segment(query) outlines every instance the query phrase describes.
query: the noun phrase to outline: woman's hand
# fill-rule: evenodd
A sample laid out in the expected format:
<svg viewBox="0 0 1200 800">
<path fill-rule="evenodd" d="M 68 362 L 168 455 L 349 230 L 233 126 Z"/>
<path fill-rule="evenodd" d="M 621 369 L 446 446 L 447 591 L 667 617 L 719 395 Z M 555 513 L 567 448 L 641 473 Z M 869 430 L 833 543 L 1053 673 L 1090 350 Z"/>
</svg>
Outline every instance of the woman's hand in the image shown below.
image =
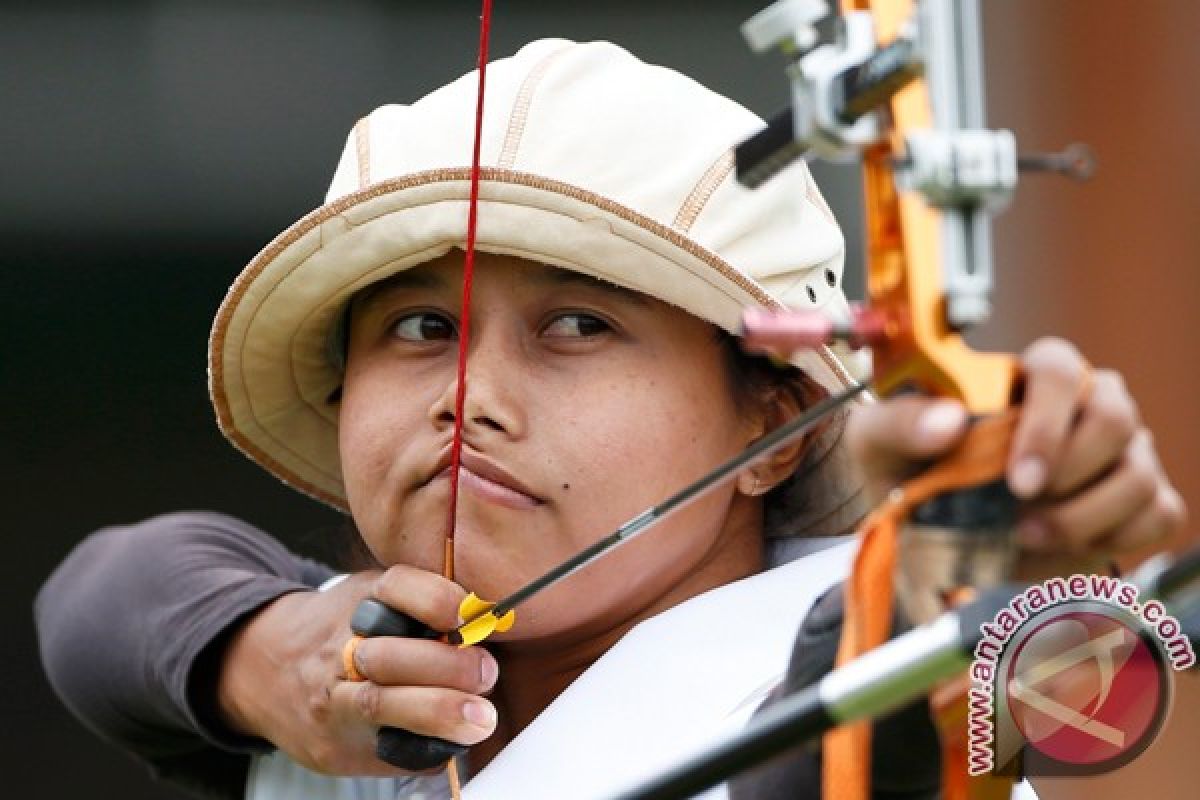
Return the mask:
<svg viewBox="0 0 1200 800">
<path fill-rule="evenodd" d="M 480 647 L 461 649 L 436 641 L 382 637 L 365 639 L 355 648 L 355 665 L 365 682 L 347 682 L 342 665 L 342 647 L 352 634 L 348 623 L 358 603 L 369 595 L 441 632 L 457 626 L 457 609 L 466 592 L 456 584 L 436 574 L 398 565 L 385 571 L 354 574 L 326 592 L 299 592 L 282 596 L 251 617 L 233 637 L 223 657 L 217 697 L 226 723 L 240 732 L 265 738 L 305 767 L 331 775 L 394 775 L 401 771 L 375 758 L 376 730 L 387 725 L 472 746 L 487 737 L 495 729 L 496 709 L 482 695 L 491 690 L 497 679 L 497 661 Z"/>
<path fill-rule="evenodd" d="M 1181 531 L 1185 523 L 1185 505 L 1166 477 L 1156 454 L 1151 433 L 1142 425 L 1136 406 L 1119 374 L 1107 369 L 1090 373 L 1086 362 L 1070 344 L 1058 339 L 1041 339 L 1023 353 L 1024 400 L 1006 472 L 1009 487 L 1025 504 L 1017 532 L 1024 556 L 1020 572 L 1027 578 L 1098 568 L 1114 554 L 1156 544 Z M 951 450 L 966 431 L 967 416 L 962 406 L 953 401 L 904 396 L 858 409 L 848 425 L 849 444 L 863 466 L 869 489 L 877 503 L 889 490 L 919 470 L 925 461 Z"/>
</svg>

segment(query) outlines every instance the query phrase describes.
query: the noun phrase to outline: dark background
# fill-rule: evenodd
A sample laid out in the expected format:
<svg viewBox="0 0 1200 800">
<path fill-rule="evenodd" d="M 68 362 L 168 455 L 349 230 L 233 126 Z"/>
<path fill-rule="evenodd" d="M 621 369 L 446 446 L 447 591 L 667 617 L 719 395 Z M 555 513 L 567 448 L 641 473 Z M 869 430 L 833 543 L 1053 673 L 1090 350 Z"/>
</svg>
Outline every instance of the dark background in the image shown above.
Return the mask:
<svg viewBox="0 0 1200 800">
<path fill-rule="evenodd" d="M 319 203 L 353 120 L 384 102 L 409 102 L 474 66 L 478 5 L 472 0 L 413 3 L 343 2 L 57 3 L 0 6 L 0 461 L 11 551 L 0 580 L 5 647 L 0 684 L 0 756 L 6 797 L 173 798 L 179 795 L 148 781 L 142 768 L 85 732 L 54 699 L 38 663 L 30 606 L 38 586 L 75 543 L 98 527 L 180 508 L 210 508 L 241 515 L 307 552 L 320 553 L 337 529 L 338 516 L 281 486 L 238 455 L 217 433 L 205 393 L 204 352 L 211 316 L 236 272 L 276 233 Z M 1112 0 L 986 1 L 990 122 L 1015 129 L 1023 149 L 1053 149 L 1080 138 L 1094 145 L 1102 171 L 1087 187 L 1045 177 L 1027 180 L 997 230 L 998 318 L 979 339 L 1012 349 L 1043 333 L 1060 332 L 1081 343 L 1094 361 L 1121 367 L 1142 402 L 1168 466 L 1193 506 L 1200 503 L 1200 428 L 1195 410 L 1200 349 L 1192 321 L 1200 290 L 1196 254 L 1200 246 L 1200 117 L 1195 106 L 1200 14 L 1189 0 L 1133 4 Z M 540 36 L 615 40 L 644 58 L 678 68 L 765 115 L 783 105 L 788 93 L 778 59 L 754 57 L 742 43 L 736 26 L 760 6 L 755 0 L 571 3 L 500 0 L 491 47 L 497 58 Z M 857 173 L 850 167 L 815 167 L 850 242 L 847 274 L 859 271 Z"/>
</svg>

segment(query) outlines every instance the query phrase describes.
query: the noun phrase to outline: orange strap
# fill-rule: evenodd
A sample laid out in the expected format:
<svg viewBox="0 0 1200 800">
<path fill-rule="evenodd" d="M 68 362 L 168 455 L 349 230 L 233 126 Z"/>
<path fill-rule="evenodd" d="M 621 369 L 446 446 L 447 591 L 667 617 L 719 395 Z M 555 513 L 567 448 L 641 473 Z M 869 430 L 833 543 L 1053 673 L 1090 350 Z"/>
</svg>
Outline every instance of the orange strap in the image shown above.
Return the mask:
<svg viewBox="0 0 1200 800">
<path fill-rule="evenodd" d="M 851 574 L 845 584 L 845 618 L 835 664 L 841 666 L 883 643 L 889 638 L 894 604 L 894 578 L 899 528 L 912 509 L 934 496 L 952 490 L 980 485 L 1003 475 L 1018 414 L 1015 408 L 975 423 L 957 450 L 892 493 L 886 502 L 865 520 L 860 535 L 860 545 Z M 867 800 L 870 796 L 871 724 L 867 720 L 839 727 L 822 737 L 822 796 L 828 800 Z M 966 775 L 966 748 L 943 749 L 943 775 Z M 943 787 L 946 800 L 967 797 L 960 792 L 967 782 L 957 778 Z"/>
<path fill-rule="evenodd" d="M 934 689 L 930 696 L 930 706 L 941 744 L 942 762 L 942 797 L 946 800 L 1010 800 L 1014 781 L 1012 777 L 989 774 L 970 777 L 967 771 L 970 743 L 968 737 L 968 701 L 967 694 L 970 684 L 967 674 L 963 674 Z"/>
</svg>

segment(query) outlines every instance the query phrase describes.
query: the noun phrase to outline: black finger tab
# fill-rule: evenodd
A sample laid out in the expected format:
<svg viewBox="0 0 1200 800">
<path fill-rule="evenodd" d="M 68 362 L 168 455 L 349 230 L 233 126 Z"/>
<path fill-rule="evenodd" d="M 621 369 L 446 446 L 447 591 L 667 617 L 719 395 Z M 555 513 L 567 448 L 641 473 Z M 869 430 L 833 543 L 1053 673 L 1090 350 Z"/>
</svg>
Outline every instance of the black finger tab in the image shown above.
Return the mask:
<svg viewBox="0 0 1200 800">
<path fill-rule="evenodd" d="M 389 727 L 380 728 L 377 739 L 376 754 L 379 759 L 398 768 L 413 771 L 422 771 L 439 767 L 466 750 L 466 746 L 438 738 L 419 735 L 407 730 Z"/>
<path fill-rule="evenodd" d="M 368 598 L 360 602 L 353 615 L 350 624 L 352 630 L 363 637 L 384 636 L 427 639 L 437 639 L 442 635 L 409 616 L 396 611 L 379 601 Z"/>
</svg>

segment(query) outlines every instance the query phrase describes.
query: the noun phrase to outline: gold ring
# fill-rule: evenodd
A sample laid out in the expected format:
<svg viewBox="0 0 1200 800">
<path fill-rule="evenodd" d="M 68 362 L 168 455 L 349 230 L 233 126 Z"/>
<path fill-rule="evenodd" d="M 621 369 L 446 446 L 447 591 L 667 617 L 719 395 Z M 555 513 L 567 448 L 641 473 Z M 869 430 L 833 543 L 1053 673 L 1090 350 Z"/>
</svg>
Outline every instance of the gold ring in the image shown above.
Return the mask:
<svg viewBox="0 0 1200 800">
<path fill-rule="evenodd" d="M 362 682 L 367 679 L 358 671 L 355 661 L 355 655 L 358 644 L 362 641 L 364 637 L 357 635 L 353 635 L 346 642 L 342 650 L 342 665 L 347 680 L 354 682 Z"/>
</svg>

